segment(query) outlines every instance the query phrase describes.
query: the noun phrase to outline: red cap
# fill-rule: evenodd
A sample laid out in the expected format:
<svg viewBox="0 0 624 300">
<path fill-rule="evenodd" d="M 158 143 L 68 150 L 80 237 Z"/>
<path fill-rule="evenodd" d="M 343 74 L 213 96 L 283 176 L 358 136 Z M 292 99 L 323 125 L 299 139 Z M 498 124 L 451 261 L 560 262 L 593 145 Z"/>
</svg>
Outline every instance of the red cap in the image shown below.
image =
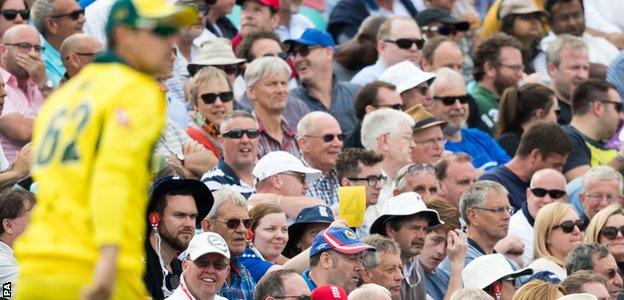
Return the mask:
<svg viewBox="0 0 624 300">
<path fill-rule="evenodd" d="M 280 7 L 280 0 L 253 0 L 256 1 L 262 5 L 272 7 L 275 11 L 279 11 Z M 236 0 L 236 4 L 242 6 L 245 1 L 248 1 L 246 0 Z"/>
<path fill-rule="evenodd" d="M 326 285 L 321 285 L 316 288 L 311 292 L 311 296 L 312 300 L 347 300 L 347 294 L 345 290 L 341 287 L 333 285 L 328 284 Z"/>
</svg>

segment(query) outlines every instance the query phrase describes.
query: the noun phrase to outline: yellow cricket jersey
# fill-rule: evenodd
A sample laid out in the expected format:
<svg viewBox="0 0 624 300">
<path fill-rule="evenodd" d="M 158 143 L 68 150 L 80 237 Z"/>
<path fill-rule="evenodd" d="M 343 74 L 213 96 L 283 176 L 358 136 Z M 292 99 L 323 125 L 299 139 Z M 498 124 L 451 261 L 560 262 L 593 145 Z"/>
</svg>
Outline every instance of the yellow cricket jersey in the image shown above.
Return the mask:
<svg viewBox="0 0 624 300">
<path fill-rule="evenodd" d="M 118 270 L 139 274 L 144 270 L 143 251 L 146 228 L 145 216 L 150 170 L 149 163 L 153 149 L 163 127 L 166 103 L 164 95 L 153 78 L 137 71 L 122 63 L 112 54 L 107 54 L 96 62 L 89 65 L 46 100 L 34 125 L 33 142 L 33 175 L 38 184 L 37 196 L 38 203 L 35 207 L 29 227 L 22 237 L 16 242 L 15 251 L 22 274 L 48 273 L 53 278 L 54 272 L 70 266 L 84 266 L 91 269 L 98 258 L 100 245 L 115 245 L 119 246 Z M 57 269 L 49 267 L 56 264 Z"/>
</svg>

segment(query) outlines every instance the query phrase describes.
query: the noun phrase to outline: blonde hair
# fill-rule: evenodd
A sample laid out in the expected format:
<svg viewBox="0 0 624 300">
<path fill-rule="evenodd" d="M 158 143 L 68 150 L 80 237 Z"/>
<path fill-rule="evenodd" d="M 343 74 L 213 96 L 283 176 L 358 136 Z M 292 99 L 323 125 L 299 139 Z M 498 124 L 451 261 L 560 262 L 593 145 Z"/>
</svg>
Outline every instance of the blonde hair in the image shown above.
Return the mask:
<svg viewBox="0 0 624 300">
<path fill-rule="evenodd" d="M 561 266 L 564 266 L 564 261 L 552 255 L 546 242 L 554 226 L 559 225 L 565 216 L 570 211 L 576 212 L 572 204 L 555 202 L 543 206 L 538 212 L 535 218 L 534 229 L 534 250 L 533 259 L 544 258 L 552 261 Z"/>
<path fill-rule="evenodd" d="M 195 107 L 197 107 L 198 95 L 198 91 L 200 84 L 213 80 L 217 80 L 223 83 L 227 84 L 229 91 L 232 91 L 232 87 L 227 79 L 227 76 L 225 72 L 215 67 L 209 66 L 200 69 L 192 78 L 190 82 L 190 103 Z"/>
<path fill-rule="evenodd" d="M 525 284 L 519 289 L 517 291 L 512 300 L 531 300 L 535 299 L 546 300 L 556 300 L 561 292 L 557 285 L 551 283 L 536 279 L 529 282 Z"/>
<path fill-rule="evenodd" d="M 624 215 L 624 208 L 619 204 L 613 204 L 604 208 L 594 215 L 586 229 L 583 241 L 583 243 L 599 243 L 600 232 L 605 225 L 608 219 L 612 216 L 618 214 Z"/>
</svg>

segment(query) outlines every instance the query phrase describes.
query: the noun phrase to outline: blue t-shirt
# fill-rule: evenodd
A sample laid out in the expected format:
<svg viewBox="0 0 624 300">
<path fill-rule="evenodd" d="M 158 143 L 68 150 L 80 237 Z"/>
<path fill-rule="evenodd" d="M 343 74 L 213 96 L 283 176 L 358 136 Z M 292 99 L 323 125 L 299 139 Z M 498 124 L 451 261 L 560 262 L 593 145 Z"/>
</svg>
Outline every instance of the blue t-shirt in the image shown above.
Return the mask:
<svg viewBox="0 0 624 300">
<path fill-rule="evenodd" d="M 509 193 L 509 203 L 516 211 L 519 210 L 526 201 L 526 191 L 529 186 L 529 183 L 522 181 L 518 176 L 505 166 L 501 164 L 501 166 L 491 169 L 486 173 L 480 176 L 478 180 L 489 180 L 494 181 L 499 183 L 505 187 Z"/>
<path fill-rule="evenodd" d="M 448 288 L 450 277 L 449 273 L 444 270 L 438 267 L 434 272 L 429 272 L 425 271 L 426 287 L 427 294 L 435 300 L 443 300 Z"/>
<path fill-rule="evenodd" d="M 454 142 L 448 141 L 445 145 L 445 149 L 454 153 L 461 152 L 468 154 L 472 157 L 472 163 L 474 167 L 483 170 L 487 170 L 503 164 L 507 163 L 510 159 L 506 152 L 502 149 L 492 137 L 486 133 L 477 129 L 470 128 L 466 129 L 461 129 L 462 140 L 459 142 Z"/>
<path fill-rule="evenodd" d="M 240 262 L 249 272 L 251 276 L 255 282 L 259 282 L 260 280 L 265 274 L 270 267 L 273 266 L 273 263 L 267 261 L 262 258 L 258 257 L 255 253 L 251 248 L 247 247 L 244 251 L 239 257 Z"/>
</svg>

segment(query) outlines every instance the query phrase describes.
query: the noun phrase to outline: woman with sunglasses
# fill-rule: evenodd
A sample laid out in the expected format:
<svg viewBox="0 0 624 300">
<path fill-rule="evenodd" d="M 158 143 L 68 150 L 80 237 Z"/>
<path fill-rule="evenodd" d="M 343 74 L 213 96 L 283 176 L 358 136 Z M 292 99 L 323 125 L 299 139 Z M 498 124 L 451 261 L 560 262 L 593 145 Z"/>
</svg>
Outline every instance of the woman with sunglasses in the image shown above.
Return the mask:
<svg viewBox="0 0 624 300">
<path fill-rule="evenodd" d="M 191 119 L 187 132 L 191 138 L 195 140 L 206 148 L 214 153 L 216 157 L 220 157 L 222 151 L 221 147 L 218 143 L 216 137 L 220 134 L 219 127 L 224 116 L 233 110 L 233 96 L 232 87 L 227 78 L 227 75 L 219 69 L 209 66 L 201 69 L 194 75 L 191 81 L 190 94 L 190 102 L 192 106 L 192 111 L 190 111 Z"/>
<path fill-rule="evenodd" d="M 609 251 L 615 258 L 620 272 L 624 271 L 624 208 L 619 204 L 612 204 L 599 211 L 592 219 L 586 230 L 586 234 L 584 238 L 584 243 L 598 243 L 607 247 Z"/>
<path fill-rule="evenodd" d="M 538 84 L 527 84 L 521 87 L 510 87 L 506 89 L 501 97 L 499 108 L 499 117 L 497 122 L 495 136 L 499 144 L 507 153 L 511 157 L 513 157 L 519 145 L 520 139 L 523 133 L 536 122 L 541 121 L 556 123 L 557 119 L 558 102 L 552 90 L 544 85 Z"/>
<path fill-rule="evenodd" d="M 255 281 L 259 282 L 266 272 L 273 267 L 284 249 L 288 240 L 288 227 L 286 214 L 282 208 L 275 204 L 266 203 L 255 206 L 250 210 L 249 215 L 252 221 L 252 225 L 248 232 L 248 236 L 250 241 L 247 247 L 240 257 L 240 261 L 247 269 Z"/>
<path fill-rule="evenodd" d="M 538 211 L 534 225 L 535 230 L 534 237 L 534 249 L 533 262 L 527 266 L 535 271 L 533 272 L 548 271 L 553 273 L 561 280 L 565 279 L 567 275 L 564 265 L 567 254 L 582 243 L 583 233 L 581 229 L 583 223 L 573 206 L 567 203 L 554 202 L 544 206 Z"/>
<path fill-rule="evenodd" d="M 29 20 L 30 12 L 26 2 L 22 0 L 0 0 L 0 13 L 3 15 L 0 19 L 0 40 L 4 34 L 7 30 L 15 25 L 21 24 L 25 24 Z"/>
</svg>

